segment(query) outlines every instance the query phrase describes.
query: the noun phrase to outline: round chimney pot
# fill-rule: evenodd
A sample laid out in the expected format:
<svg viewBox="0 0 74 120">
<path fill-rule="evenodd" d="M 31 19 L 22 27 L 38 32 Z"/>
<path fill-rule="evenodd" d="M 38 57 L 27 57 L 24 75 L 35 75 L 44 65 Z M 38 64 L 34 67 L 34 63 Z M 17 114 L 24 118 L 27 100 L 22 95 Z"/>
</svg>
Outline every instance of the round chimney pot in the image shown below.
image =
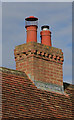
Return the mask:
<svg viewBox="0 0 74 120">
<path fill-rule="evenodd" d="M 26 39 L 27 43 L 29 42 L 33 42 L 31 41 L 36 42 L 37 42 L 37 34 L 38 22 L 38 18 L 37 18 L 33 16 L 28 16 L 30 17 L 25 18 L 25 26 L 27 34 L 27 41 Z"/>
<path fill-rule="evenodd" d="M 41 43 L 45 45 L 52 46 L 51 41 L 51 31 L 49 31 L 49 26 L 47 25 L 43 25 L 41 28 L 42 31 L 40 32 L 41 38 Z"/>
</svg>

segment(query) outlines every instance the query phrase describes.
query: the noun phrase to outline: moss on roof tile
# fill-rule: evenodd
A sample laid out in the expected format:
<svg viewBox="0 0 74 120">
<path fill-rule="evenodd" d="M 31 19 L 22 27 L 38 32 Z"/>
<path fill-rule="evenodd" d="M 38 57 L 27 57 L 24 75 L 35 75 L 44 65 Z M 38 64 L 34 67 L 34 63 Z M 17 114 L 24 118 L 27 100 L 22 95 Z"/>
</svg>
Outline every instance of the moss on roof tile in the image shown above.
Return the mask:
<svg viewBox="0 0 74 120">
<path fill-rule="evenodd" d="M 13 74 L 21 76 L 23 76 L 27 77 L 27 74 L 26 76 L 25 72 L 18 71 L 16 70 L 3 67 L 0 67 L 0 71 L 3 73 Z"/>
</svg>

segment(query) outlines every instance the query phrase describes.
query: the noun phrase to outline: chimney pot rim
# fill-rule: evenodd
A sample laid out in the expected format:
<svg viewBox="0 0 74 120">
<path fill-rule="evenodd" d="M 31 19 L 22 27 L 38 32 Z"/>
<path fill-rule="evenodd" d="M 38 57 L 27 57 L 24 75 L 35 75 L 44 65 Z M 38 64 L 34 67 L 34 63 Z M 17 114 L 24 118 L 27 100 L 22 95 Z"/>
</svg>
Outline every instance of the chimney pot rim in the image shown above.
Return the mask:
<svg viewBox="0 0 74 120">
<path fill-rule="evenodd" d="M 27 21 L 37 21 L 38 19 L 39 18 L 32 16 L 30 16 L 24 19 Z"/>
<path fill-rule="evenodd" d="M 48 25 L 44 25 L 41 27 L 41 31 L 42 30 L 45 28 L 49 29 L 49 26 Z"/>
</svg>

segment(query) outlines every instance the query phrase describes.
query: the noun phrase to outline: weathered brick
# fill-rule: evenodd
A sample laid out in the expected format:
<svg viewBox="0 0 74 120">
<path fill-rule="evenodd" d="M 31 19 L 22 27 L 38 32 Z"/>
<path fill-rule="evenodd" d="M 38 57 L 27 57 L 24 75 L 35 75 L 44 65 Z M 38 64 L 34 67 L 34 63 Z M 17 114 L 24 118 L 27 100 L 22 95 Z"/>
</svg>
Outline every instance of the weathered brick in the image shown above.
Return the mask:
<svg viewBox="0 0 74 120">
<path fill-rule="evenodd" d="M 20 47 L 21 49 L 21 46 L 24 52 L 24 47 L 25 49 L 28 45 L 30 47 L 30 51 L 32 51 L 32 53 L 38 49 L 38 55 L 34 55 L 34 54 L 27 55 L 26 58 L 27 59 L 23 59 L 23 63 L 21 59 L 18 61 L 17 60 L 16 62 L 17 66 L 16 67 L 17 70 L 21 69 L 20 70 L 26 72 L 24 70 L 28 71 L 28 72 L 30 75 L 33 71 L 34 73 L 35 77 L 37 73 L 40 74 L 42 74 L 42 71 L 44 71 L 44 74 L 48 75 L 52 70 L 53 74 L 59 73 L 57 75 L 57 76 L 54 75 L 56 77 L 61 76 L 62 68 L 62 64 L 57 62 L 58 61 L 54 62 L 52 58 L 52 62 L 51 60 L 47 60 L 45 56 L 45 59 L 43 56 L 43 58 L 40 56 L 40 59 L 39 56 L 37 56 L 41 54 L 42 49 L 43 49 L 44 49 L 44 51 L 42 52 L 43 54 L 42 55 L 44 55 L 45 52 L 46 54 L 45 53 L 46 57 L 48 53 L 47 50 L 47 48 L 45 48 L 45 50 L 44 48 L 45 47 L 40 44 L 36 43 L 29 43 L 31 44 L 27 43 L 29 44 L 24 44 L 20 46 L 17 46 L 15 52 L 15 57 L 16 55 L 16 51 L 20 50 L 21 53 Z M 26 68 L 24 69 L 22 69 L 22 67 L 19 67 L 19 66 L 17 63 L 18 62 L 21 64 L 19 65 L 22 66 L 23 66 L 23 68 Z M 61 82 L 61 85 L 63 85 L 63 79 Z M 54 50 L 58 51 L 59 50 L 55 48 Z M 58 59 L 61 59 L 59 57 L 58 55 Z M 50 74 L 51 76 L 52 78 L 52 74 Z M 38 73 L 39 70 L 40 73 Z M 27 50 L 28 52 L 28 47 Z M 54 52 L 56 55 L 55 51 Z M 60 53 L 61 55 L 61 50 Z M 51 54 L 50 56 L 52 56 Z M 24 64 L 25 62 L 25 66 Z M 52 52 L 51 53 L 52 55 Z M 48 78 L 49 80 L 49 77 Z M 52 80 L 53 82 L 53 79 Z"/>
</svg>

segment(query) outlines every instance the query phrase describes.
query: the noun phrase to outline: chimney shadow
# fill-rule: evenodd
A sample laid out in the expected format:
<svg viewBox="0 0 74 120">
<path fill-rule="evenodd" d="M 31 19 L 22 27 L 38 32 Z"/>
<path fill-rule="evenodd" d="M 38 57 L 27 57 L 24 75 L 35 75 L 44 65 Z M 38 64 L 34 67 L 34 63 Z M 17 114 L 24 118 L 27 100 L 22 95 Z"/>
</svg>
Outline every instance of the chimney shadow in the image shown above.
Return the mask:
<svg viewBox="0 0 74 120">
<path fill-rule="evenodd" d="M 65 91 L 70 85 L 69 83 L 64 82 L 63 85 Z"/>
</svg>

